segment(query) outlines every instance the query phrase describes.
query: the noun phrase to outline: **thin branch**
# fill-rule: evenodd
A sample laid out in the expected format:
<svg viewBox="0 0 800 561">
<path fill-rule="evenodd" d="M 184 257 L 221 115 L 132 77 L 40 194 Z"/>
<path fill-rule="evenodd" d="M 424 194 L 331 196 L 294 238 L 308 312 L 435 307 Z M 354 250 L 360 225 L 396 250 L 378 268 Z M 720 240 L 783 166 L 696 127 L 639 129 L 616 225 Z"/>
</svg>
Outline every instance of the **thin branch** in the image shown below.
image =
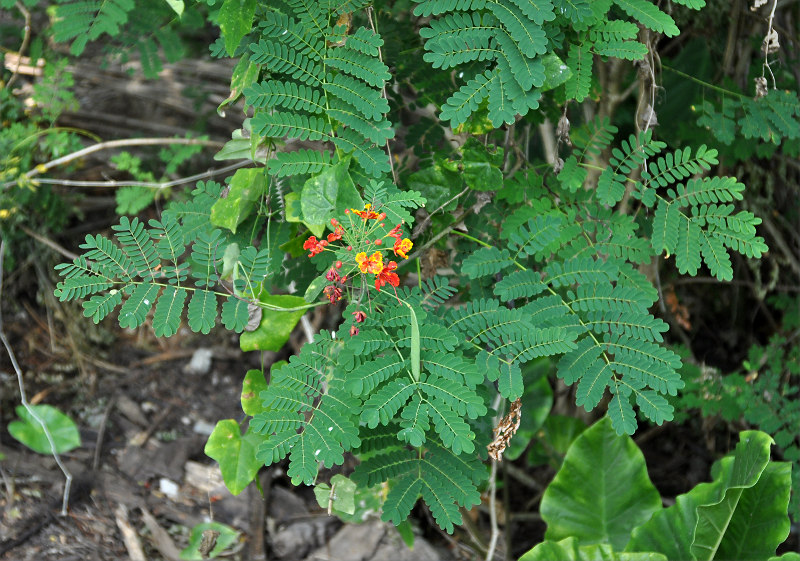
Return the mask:
<svg viewBox="0 0 800 561">
<path fill-rule="evenodd" d="M 83 187 L 88 188 L 93 187 L 102 188 L 125 187 L 143 187 L 155 189 L 163 189 L 209 178 L 249 165 L 253 161 L 249 160 L 244 160 L 222 168 L 214 169 L 187 177 L 165 182 L 118 181 L 113 180 L 105 181 L 82 181 L 42 178 L 37 178 L 35 181 L 41 184 L 48 184 L 71 187 Z M 5 187 L 15 184 L 15 181 L 10 181 L 2 186 Z"/>
<path fill-rule="evenodd" d="M 31 17 L 30 13 L 21 2 L 15 2 L 15 7 L 21 12 L 25 20 L 23 40 L 19 50 L 19 55 L 16 66 L 10 78 L 5 87 L 10 91 L 11 86 L 18 77 L 24 53 L 28 46 L 31 34 Z"/>
<path fill-rule="evenodd" d="M 16 374 L 20 393 L 20 401 L 23 406 L 31 417 L 41 426 L 45 436 L 50 446 L 52 455 L 65 477 L 65 484 L 62 502 L 61 515 L 66 517 L 70 491 L 73 476 L 62 462 L 60 457 L 56 450 L 55 442 L 51 433 L 45 422 L 41 418 L 27 399 L 22 373 L 12 348 L 6 336 L 3 327 L 2 310 L 0 307 L 0 337 L 5 347 Z M 5 247 L 5 239 L 0 242 L 0 302 L 2 302 L 3 276 L 3 266 Z"/>
<path fill-rule="evenodd" d="M 18 225 L 27 235 L 52 249 L 68 259 L 73 260 L 77 259 L 79 256 L 53 241 L 38 234 L 22 224 Z"/>
<path fill-rule="evenodd" d="M 393 158 L 388 138 L 386 141 L 386 148 L 388 153 L 393 180 L 396 185 L 398 182 L 398 177 L 394 165 Z M 371 5 L 367 7 L 367 14 L 370 25 L 374 34 L 378 34 L 376 26 L 373 20 L 373 8 Z M 386 90 L 385 82 L 382 88 L 382 97 L 388 101 Z M 378 54 L 380 62 L 383 63 L 382 52 L 379 46 L 378 50 Z"/>
<path fill-rule="evenodd" d="M 181 138 L 141 138 L 139 139 L 121 139 L 99 143 L 85 148 L 43 164 L 38 165 L 33 169 L 26 173 L 25 177 L 32 178 L 53 168 L 67 163 L 92 153 L 104 150 L 123 147 L 134 146 L 171 145 L 198 145 L 218 148 L 222 146 L 219 142 L 201 139 Z M 4 188 L 16 182 L 8 182 L 3 185 Z"/>
</svg>

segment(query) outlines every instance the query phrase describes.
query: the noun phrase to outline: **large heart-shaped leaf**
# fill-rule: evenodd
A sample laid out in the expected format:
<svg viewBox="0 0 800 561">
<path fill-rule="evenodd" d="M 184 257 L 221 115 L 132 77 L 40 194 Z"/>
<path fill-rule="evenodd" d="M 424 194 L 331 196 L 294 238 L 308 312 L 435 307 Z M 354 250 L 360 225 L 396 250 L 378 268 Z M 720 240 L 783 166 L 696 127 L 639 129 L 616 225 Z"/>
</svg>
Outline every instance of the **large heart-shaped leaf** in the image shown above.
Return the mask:
<svg viewBox="0 0 800 561">
<path fill-rule="evenodd" d="M 658 553 L 648 552 L 617 552 L 608 544 L 579 545 L 579 540 L 573 537 L 556 542 L 552 541 L 546 541 L 539 544 L 522 556 L 518 561 L 667 561 L 666 557 Z"/>
<path fill-rule="evenodd" d="M 46 426 L 50 433 L 57 453 L 65 453 L 81 445 L 80 435 L 76 424 L 67 416 L 54 407 L 47 405 L 32 405 L 31 407 L 36 415 Z M 24 406 L 20 405 L 15 409 L 20 421 L 13 421 L 8 424 L 8 430 L 12 437 L 29 448 L 39 453 L 46 454 L 52 453 L 52 449 L 42 426 Z"/>
<path fill-rule="evenodd" d="M 765 559 L 774 554 L 778 546 L 788 536 L 789 522 L 787 512 L 790 484 L 789 464 L 777 463 L 769 464 L 770 435 L 757 431 L 744 431 L 733 455 L 724 458 L 716 465 L 714 481 L 700 484 L 686 494 L 678 496 L 674 505 L 655 514 L 648 522 L 634 530 L 626 551 L 648 550 L 663 553 L 670 559 Z"/>
<path fill-rule="evenodd" d="M 218 462 L 225 485 L 233 495 L 237 495 L 249 485 L 263 464 L 255 458 L 255 450 L 261 439 L 259 436 L 249 431 L 242 437 L 239 424 L 234 419 L 225 419 L 217 423 L 205 446 L 204 451 L 207 455 Z"/>
<path fill-rule="evenodd" d="M 661 498 L 648 476 L 643 455 L 630 437 L 616 435 L 609 418 L 605 417 L 581 434 L 570 447 L 560 469 L 546 490 L 541 502 L 541 516 L 548 526 L 545 536 L 548 540 L 559 540 L 569 537 L 576 537 L 581 545 L 607 543 L 617 550 L 625 548 L 633 528 L 647 521 L 653 513 L 661 509 Z"/>
</svg>

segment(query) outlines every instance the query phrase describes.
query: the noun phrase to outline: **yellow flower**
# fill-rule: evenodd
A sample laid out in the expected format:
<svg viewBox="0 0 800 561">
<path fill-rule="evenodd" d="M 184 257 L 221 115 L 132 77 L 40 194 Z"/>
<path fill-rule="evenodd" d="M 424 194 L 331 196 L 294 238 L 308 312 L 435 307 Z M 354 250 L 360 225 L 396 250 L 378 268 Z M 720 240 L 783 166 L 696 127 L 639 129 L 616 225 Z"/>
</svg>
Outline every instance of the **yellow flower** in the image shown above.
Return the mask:
<svg viewBox="0 0 800 561">
<path fill-rule="evenodd" d="M 362 273 L 371 273 L 378 275 L 383 269 L 383 258 L 381 252 L 376 251 L 369 258 L 365 252 L 361 252 L 356 255 L 355 259 Z"/>
<path fill-rule="evenodd" d="M 412 243 L 410 239 L 406 238 L 401 240 L 397 239 L 394 245 L 393 250 L 395 254 L 405 259 L 407 258 L 407 252 L 410 251 L 413 246 L 413 241 Z"/>
</svg>

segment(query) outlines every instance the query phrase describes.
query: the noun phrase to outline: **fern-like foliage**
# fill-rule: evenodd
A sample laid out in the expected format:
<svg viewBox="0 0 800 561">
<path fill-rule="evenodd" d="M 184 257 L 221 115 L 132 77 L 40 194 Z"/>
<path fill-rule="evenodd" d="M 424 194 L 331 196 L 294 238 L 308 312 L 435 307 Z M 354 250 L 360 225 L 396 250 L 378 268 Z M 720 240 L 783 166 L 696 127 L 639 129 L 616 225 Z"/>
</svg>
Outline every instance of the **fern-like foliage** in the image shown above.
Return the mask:
<svg viewBox="0 0 800 561">
<path fill-rule="evenodd" d="M 115 241 L 101 235 L 88 235 L 81 247 L 86 252 L 73 261 L 56 267 L 62 277 L 56 288 L 56 294 L 61 301 L 83 298 L 84 315 L 98 323 L 119 307 L 118 321 L 121 327 L 136 328 L 144 324 L 152 310 L 152 326 L 156 335 L 167 337 L 177 333 L 185 309 L 190 330 L 207 334 L 214 326 L 219 315 L 218 301 L 222 299 L 221 320 L 226 327 L 237 332 L 243 331 L 249 320 L 248 303 L 255 300 L 264 279 L 276 273 L 276 262 L 268 252 L 249 247 L 242 250 L 234 266 L 236 271 L 233 294 L 215 290 L 218 283 L 224 245 L 220 230 L 211 229 L 209 220 L 211 205 L 221 193 L 221 185 L 211 182 L 205 184 L 200 182 L 191 202 L 174 205 L 164 213 L 161 221 L 151 220 L 148 227 L 136 218 L 122 217 L 119 224 L 113 227 Z M 187 237 L 194 240 L 187 249 Z M 188 249 L 190 258 L 184 258 Z"/>
<path fill-rule="evenodd" d="M 54 40 L 60 42 L 72 41 L 70 51 L 73 56 L 81 55 L 90 41 L 98 40 L 103 36 L 125 49 L 138 52 L 143 74 L 147 78 L 156 78 L 163 68 L 162 61 L 175 62 L 184 56 L 184 45 L 175 29 L 179 25 L 174 19 L 174 12 L 163 2 L 148 0 L 137 2 L 130 0 L 68 0 L 57 3 L 54 8 L 53 35 Z"/>
<path fill-rule="evenodd" d="M 484 378 L 464 341 L 455 330 L 450 330 L 433 312 L 455 292 L 444 278 L 434 278 L 413 289 L 402 288 L 390 296 L 384 292 L 372 300 L 372 309 L 355 337 L 349 334 L 346 324 L 335 335 L 323 332 L 281 368 L 272 372 L 270 385 L 260 396 L 264 410 L 253 417 L 250 427 L 266 436 L 256 455 L 268 465 L 289 456 L 288 472 L 294 483 L 313 484 L 320 468 L 342 464 L 345 450 L 371 454 L 358 468 L 353 480 L 368 487 L 389 480 L 394 490 L 387 495 L 383 508 L 383 519 L 401 523 L 420 497 L 427 503 L 440 526 L 450 532 L 461 520 L 458 506 L 470 507 L 481 501 L 477 486 L 487 476 L 480 459 L 485 455 L 485 435 L 478 433 L 472 424 L 489 412 L 478 389 Z"/>
<path fill-rule="evenodd" d="M 286 13 L 275 10 L 267 11 L 260 22 L 257 37 L 249 44 L 250 60 L 260 68 L 266 79 L 248 86 L 244 91 L 247 104 L 256 109 L 251 123 L 254 131 L 258 136 L 327 142 L 326 148 L 321 150 L 306 149 L 282 154 L 276 162 L 270 164 L 270 171 L 280 176 L 318 172 L 332 162 L 331 146 L 343 155 L 352 153 L 356 161 L 369 176 L 380 177 L 392 169 L 383 145 L 395 135 L 386 115 L 390 107 L 381 93 L 390 75 L 379 54 L 384 40 L 377 34 L 363 27 L 348 35 L 337 23 L 337 9 L 308 2 L 290 2 Z"/>
<path fill-rule="evenodd" d="M 446 69 L 468 64 L 477 71 L 443 104 L 440 118 L 455 127 L 463 123 L 486 102 L 489 118 L 494 126 L 513 123 L 516 117 L 538 107 L 543 92 L 555 86 L 550 84 L 565 58 L 570 74 L 564 85 L 565 98 L 581 101 L 590 94 L 594 56 L 639 60 L 646 56 L 648 47 L 636 41 L 637 27 L 634 22 L 606 18 L 613 2 L 590 2 L 583 0 L 533 2 L 528 0 L 501 1 L 491 0 L 458 2 L 447 0 L 413 0 L 418 3 L 413 13 L 419 16 L 438 15 L 419 33 L 425 40 L 425 59 L 435 68 Z M 616 4 L 635 21 L 657 32 L 673 36 L 679 32 L 672 18 L 647 0 L 619 0 Z M 565 40 L 551 24 L 558 16 L 567 20 L 576 31 Z"/>
<path fill-rule="evenodd" d="M 686 148 L 664 154 L 665 145 L 646 133 L 633 136 L 612 148 L 608 166 L 599 176 L 596 190 L 584 191 L 583 160 L 613 146 L 614 129 L 606 122 L 594 122 L 574 134 L 573 149 L 557 179 L 574 198 L 555 207 L 538 201 L 505 220 L 501 237 L 506 243 L 480 248 L 463 259 L 461 273 L 477 282 L 488 276 L 497 299 L 477 299 L 446 314 L 449 329 L 458 331 L 473 347 L 480 369 L 496 384 L 501 395 L 513 401 L 523 392 L 522 365 L 539 356 L 558 356 L 558 376 L 575 388 L 577 404 L 589 410 L 598 406 L 608 390 L 612 396 L 607 410 L 618 433 L 631 433 L 637 426 L 634 405 L 647 418 L 659 424 L 672 418 L 672 408 L 666 399 L 684 385 L 677 371 L 681 364 L 677 355 L 660 345 L 668 326 L 649 311 L 658 296 L 649 280 L 633 266 L 664 252 L 675 257 L 679 271 L 695 275 L 703 262 L 720 281 L 732 278 L 730 249 L 749 257 L 759 257 L 767 248 L 754 229 L 761 221 L 748 211 L 737 211 L 733 204 L 742 198 L 743 185 L 731 177 L 703 177 L 717 162 L 717 152 L 706 147 Z M 628 195 L 652 211 L 652 231 L 640 232 L 635 218 L 612 209 Z M 640 179 L 631 179 L 638 169 Z"/>
</svg>

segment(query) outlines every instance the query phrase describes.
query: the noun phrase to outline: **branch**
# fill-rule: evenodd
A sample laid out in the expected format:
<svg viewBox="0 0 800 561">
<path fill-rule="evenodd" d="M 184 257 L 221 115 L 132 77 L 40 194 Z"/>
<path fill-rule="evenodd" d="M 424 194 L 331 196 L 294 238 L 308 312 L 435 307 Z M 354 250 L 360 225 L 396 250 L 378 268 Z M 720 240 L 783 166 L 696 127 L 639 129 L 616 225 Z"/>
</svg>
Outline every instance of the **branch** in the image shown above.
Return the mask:
<svg viewBox="0 0 800 561">
<path fill-rule="evenodd" d="M 0 339 L 5 347 L 16 374 L 20 393 L 20 402 L 32 418 L 39 423 L 50 446 L 52 455 L 65 477 L 65 484 L 62 501 L 61 515 L 66 517 L 70 491 L 72 480 L 72 475 L 63 464 L 57 451 L 54 439 L 48 427 L 28 401 L 24 385 L 23 375 L 12 349 L 3 329 L 2 312 L 0 308 Z M 0 303 L 2 299 L 3 264 L 5 248 L 5 240 L 0 241 Z"/>
<path fill-rule="evenodd" d="M 15 7 L 21 12 L 25 20 L 23 40 L 19 50 L 19 55 L 16 66 L 11 77 L 5 87 L 10 91 L 11 86 L 18 76 L 25 50 L 27 49 L 31 34 L 31 17 L 30 13 L 21 2 L 15 2 Z"/>
<path fill-rule="evenodd" d="M 46 163 L 38 165 L 33 169 L 24 174 L 24 177 L 31 178 L 45 172 L 54 167 L 65 164 L 92 153 L 108 149 L 131 146 L 174 145 L 199 145 L 219 148 L 222 146 L 219 142 L 202 139 L 178 138 L 141 138 L 139 139 L 122 139 L 99 143 L 77 151 Z M 12 185 L 16 182 L 7 182 L 2 186 L 5 188 Z"/>
<path fill-rule="evenodd" d="M 127 187 L 131 186 L 158 189 L 163 189 L 209 178 L 243 167 L 251 163 L 251 160 L 243 160 L 239 162 L 222 168 L 214 169 L 187 177 L 165 182 L 120 181 L 111 180 L 107 181 L 81 181 L 44 178 L 36 179 L 36 183 L 57 185 L 71 187 Z M 2 186 L 5 187 L 15 184 L 15 181 L 10 181 Z"/>
</svg>

